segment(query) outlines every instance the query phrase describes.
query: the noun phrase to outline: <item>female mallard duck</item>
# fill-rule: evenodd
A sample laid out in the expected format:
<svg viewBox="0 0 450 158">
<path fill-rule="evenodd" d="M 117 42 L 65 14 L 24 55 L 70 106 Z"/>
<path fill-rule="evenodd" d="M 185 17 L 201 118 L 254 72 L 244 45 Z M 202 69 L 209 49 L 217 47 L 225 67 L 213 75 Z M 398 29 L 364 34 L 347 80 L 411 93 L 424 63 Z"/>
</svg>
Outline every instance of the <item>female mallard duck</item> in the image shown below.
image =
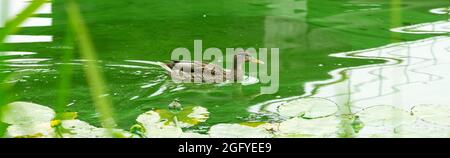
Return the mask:
<svg viewBox="0 0 450 158">
<path fill-rule="evenodd" d="M 170 63 L 165 63 L 160 65 L 171 74 L 172 79 L 179 81 L 201 82 L 212 83 L 220 83 L 228 81 L 240 81 L 243 79 L 244 71 L 241 66 L 246 62 L 249 62 L 261 64 L 265 63 L 251 56 L 251 54 L 247 52 L 241 52 L 234 55 L 233 66 L 232 70 L 228 70 L 224 69 L 220 66 L 210 63 L 204 63 L 200 61 L 178 61 L 174 60 Z"/>
</svg>

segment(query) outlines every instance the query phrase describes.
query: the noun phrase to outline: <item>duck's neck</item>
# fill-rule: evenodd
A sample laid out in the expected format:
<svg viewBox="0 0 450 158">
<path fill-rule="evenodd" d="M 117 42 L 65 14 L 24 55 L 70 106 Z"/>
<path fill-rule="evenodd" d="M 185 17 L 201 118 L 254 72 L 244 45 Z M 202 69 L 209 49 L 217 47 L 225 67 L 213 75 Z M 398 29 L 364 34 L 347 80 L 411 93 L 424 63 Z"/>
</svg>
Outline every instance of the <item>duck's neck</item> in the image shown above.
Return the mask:
<svg viewBox="0 0 450 158">
<path fill-rule="evenodd" d="M 234 80 L 235 81 L 242 81 L 243 77 L 243 76 L 244 70 L 243 72 L 242 66 L 244 62 L 243 60 L 245 59 L 239 59 L 236 54 L 234 57 L 234 60 L 232 72 Z"/>
</svg>

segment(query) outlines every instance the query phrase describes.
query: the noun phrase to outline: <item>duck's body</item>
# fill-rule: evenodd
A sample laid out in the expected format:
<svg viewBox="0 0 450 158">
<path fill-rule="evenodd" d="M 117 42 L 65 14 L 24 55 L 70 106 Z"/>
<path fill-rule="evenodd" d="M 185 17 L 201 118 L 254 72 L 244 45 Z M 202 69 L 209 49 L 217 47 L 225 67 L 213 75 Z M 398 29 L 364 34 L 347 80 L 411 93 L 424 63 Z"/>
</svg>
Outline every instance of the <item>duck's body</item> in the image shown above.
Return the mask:
<svg viewBox="0 0 450 158">
<path fill-rule="evenodd" d="M 232 80 L 232 74 L 231 70 L 227 70 L 217 65 L 203 62 L 195 61 L 173 61 L 170 63 L 164 63 L 165 68 L 169 73 L 173 79 L 179 81 L 196 82 L 195 79 L 200 80 L 197 82 L 214 83 L 221 83 L 227 81 Z M 184 68 L 186 69 L 179 69 Z"/>
<path fill-rule="evenodd" d="M 242 69 L 243 62 L 247 62 L 264 63 L 250 56 L 249 53 L 245 53 L 240 53 L 234 56 L 234 62 L 232 70 L 227 70 L 222 68 L 221 66 L 210 63 L 197 61 L 173 61 L 169 63 L 165 63 L 161 66 L 165 69 L 170 73 L 172 79 L 180 81 L 198 82 L 215 83 L 220 83 L 228 81 L 238 81 L 242 80 L 244 73 Z M 242 60 L 238 60 L 238 56 L 242 55 Z"/>
</svg>

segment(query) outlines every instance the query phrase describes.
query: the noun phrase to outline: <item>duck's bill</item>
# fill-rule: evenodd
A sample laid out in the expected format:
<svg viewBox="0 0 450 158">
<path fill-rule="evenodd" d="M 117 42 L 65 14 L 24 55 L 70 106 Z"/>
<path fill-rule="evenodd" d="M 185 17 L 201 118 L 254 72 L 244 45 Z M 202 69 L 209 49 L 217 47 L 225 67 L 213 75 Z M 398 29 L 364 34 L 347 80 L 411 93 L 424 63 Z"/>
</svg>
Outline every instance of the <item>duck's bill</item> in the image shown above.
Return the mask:
<svg viewBox="0 0 450 158">
<path fill-rule="evenodd" d="M 262 61 L 254 58 L 250 60 L 250 62 L 255 63 L 262 64 L 266 64 Z"/>
</svg>

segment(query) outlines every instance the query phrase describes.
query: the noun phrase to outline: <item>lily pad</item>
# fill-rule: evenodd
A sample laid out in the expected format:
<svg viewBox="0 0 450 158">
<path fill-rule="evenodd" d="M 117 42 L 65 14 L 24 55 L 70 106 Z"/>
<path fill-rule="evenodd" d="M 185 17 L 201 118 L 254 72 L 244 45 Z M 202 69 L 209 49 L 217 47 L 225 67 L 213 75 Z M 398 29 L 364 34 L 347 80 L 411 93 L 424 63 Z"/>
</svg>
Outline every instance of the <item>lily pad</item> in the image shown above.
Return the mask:
<svg viewBox="0 0 450 158">
<path fill-rule="evenodd" d="M 445 126 L 439 126 L 423 122 L 418 122 L 411 125 L 403 125 L 395 128 L 395 130 L 394 130 L 398 137 L 409 138 L 446 138 L 450 137 L 450 128 Z"/>
<path fill-rule="evenodd" d="M 45 123 L 25 124 L 19 124 L 11 125 L 7 128 L 6 137 L 15 138 L 52 138 L 55 136 L 55 132 L 53 128 L 51 127 L 50 122 L 43 122 Z"/>
<path fill-rule="evenodd" d="M 356 136 L 358 138 L 393 138 L 398 137 L 394 131 L 395 131 L 395 128 L 393 127 L 375 126 L 364 126 L 366 127 L 362 128 Z"/>
<path fill-rule="evenodd" d="M 186 137 L 190 136 L 195 137 L 204 137 L 203 135 L 199 135 L 191 133 L 184 133 L 182 129 L 196 125 L 199 123 L 204 122 L 209 118 L 209 113 L 207 109 L 199 106 L 193 107 L 186 107 L 182 110 L 176 112 L 163 109 L 151 111 L 146 112 L 138 116 L 136 120 L 144 129 L 139 132 L 143 132 L 142 134 L 149 138 L 171 138 Z"/>
<path fill-rule="evenodd" d="M 408 112 L 400 109 L 393 106 L 387 105 L 382 105 L 378 106 L 374 106 L 367 108 L 364 109 L 356 114 L 357 115 L 359 116 L 361 121 L 366 125 L 364 126 L 377 126 L 394 127 L 405 124 L 410 124 L 414 123 L 417 119 L 416 117 L 412 115 Z"/>
<path fill-rule="evenodd" d="M 144 133 L 146 137 L 151 138 L 165 138 L 167 137 L 172 138 L 176 138 L 181 136 L 183 132 L 180 126 L 176 126 L 172 123 L 165 123 L 169 121 L 166 119 L 161 119 L 160 114 L 154 111 L 149 111 L 145 113 L 140 115 L 139 115 L 136 121 L 141 124 L 144 128 Z"/>
<path fill-rule="evenodd" d="M 290 137 L 294 136 L 299 137 L 336 137 L 339 129 L 339 125 L 340 121 L 337 117 L 333 116 L 328 117 L 314 119 L 294 118 L 293 118 L 280 123 L 279 128 L 277 132 L 277 137 Z"/>
<path fill-rule="evenodd" d="M 98 128 L 89 124 L 89 123 L 79 120 L 63 120 L 61 123 L 61 128 L 63 129 L 62 136 L 65 138 L 109 138 L 119 134 L 123 136 L 124 137 L 131 137 L 131 134 L 122 130 L 118 129 L 112 129 Z"/>
<path fill-rule="evenodd" d="M 129 137 L 132 135 L 122 130 L 116 129 L 107 129 L 95 127 L 83 121 L 74 119 L 77 117 L 77 113 L 73 112 L 59 113 L 61 114 L 56 115 L 53 109 L 38 104 L 23 102 L 14 102 L 5 106 L 2 110 L 2 121 L 10 125 L 7 128 L 6 137 L 25 138 L 51 138 L 55 137 L 72 138 L 103 138 L 117 136 Z"/>
<path fill-rule="evenodd" d="M 56 114 L 55 120 L 56 119 L 61 120 L 73 120 L 77 118 L 78 117 L 78 113 L 76 112 L 62 112 L 64 113 L 60 113 Z"/>
<path fill-rule="evenodd" d="M 273 137 L 273 134 L 271 133 L 265 128 L 261 126 L 253 127 L 244 125 L 236 124 L 219 124 L 215 125 L 210 128 L 209 135 L 213 138 L 268 138 Z"/>
<path fill-rule="evenodd" d="M 256 127 L 267 124 L 266 122 L 243 122 L 238 124 L 248 126 L 252 127 Z"/>
<path fill-rule="evenodd" d="M 51 108 L 44 106 L 32 103 L 24 102 L 13 102 L 3 107 L 1 111 L 2 113 L 1 117 L 2 115 L 1 121 L 2 121 L 8 124 L 14 125 L 35 124 L 50 122 L 55 116 L 55 113 Z"/>
<path fill-rule="evenodd" d="M 417 105 L 419 106 L 414 106 L 411 111 L 413 114 L 422 120 L 430 123 L 439 125 L 450 126 L 450 106 L 438 105 Z"/>
<path fill-rule="evenodd" d="M 175 123 L 179 126 L 183 128 L 185 127 L 189 127 L 199 124 L 197 123 L 205 122 L 209 117 L 209 113 L 207 109 L 203 107 L 197 106 L 194 107 L 190 106 L 192 107 L 187 107 L 183 108 L 183 110 L 179 112 L 173 112 L 169 110 L 163 109 L 155 110 L 155 112 L 159 114 L 161 120 L 165 122 L 165 125 L 175 125 Z"/>
<path fill-rule="evenodd" d="M 180 138 L 210 138 L 210 137 L 209 135 L 201 134 L 193 132 L 186 132 L 181 134 Z"/>
<path fill-rule="evenodd" d="M 278 108 L 278 112 L 281 116 L 288 117 L 300 117 L 298 116 L 305 118 L 318 118 L 323 117 L 330 116 L 336 113 L 338 109 L 337 104 L 329 100 L 321 98 L 303 98 L 291 101 L 279 106 Z"/>
<path fill-rule="evenodd" d="M 361 132 L 359 133 L 358 137 L 363 138 L 369 138 L 367 137 L 376 138 L 439 138 L 450 137 L 450 128 L 431 124 L 419 120 L 411 124 L 406 124 L 395 127 L 370 126 L 363 128 Z"/>
</svg>

